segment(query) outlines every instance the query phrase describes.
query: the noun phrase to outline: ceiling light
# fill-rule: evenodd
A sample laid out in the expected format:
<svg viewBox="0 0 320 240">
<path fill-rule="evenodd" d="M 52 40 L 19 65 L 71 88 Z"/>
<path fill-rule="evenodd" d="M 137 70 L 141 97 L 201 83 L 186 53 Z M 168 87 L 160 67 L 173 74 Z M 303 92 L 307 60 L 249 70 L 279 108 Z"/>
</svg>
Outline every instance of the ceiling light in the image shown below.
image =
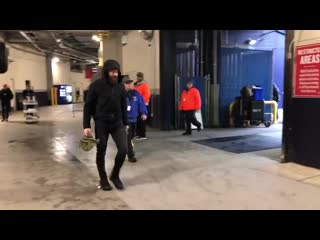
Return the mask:
<svg viewBox="0 0 320 240">
<path fill-rule="evenodd" d="M 100 38 L 96 35 L 92 35 L 92 40 L 99 42 L 100 42 Z"/>
<path fill-rule="evenodd" d="M 57 57 L 53 57 L 52 60 L 53 63 L 57 63 L 61 60 Z"/>
<path fill-rule="evenodd" d="M 251 39 L 249 39 L 248 42 L 249 45 L 255 45 L 257 42 L 257 40 Z"/>
<path fill-rule="evenodd" d="M 138 30 L 139 34 L 140 33 L 144 30 Z"/>
</svg>

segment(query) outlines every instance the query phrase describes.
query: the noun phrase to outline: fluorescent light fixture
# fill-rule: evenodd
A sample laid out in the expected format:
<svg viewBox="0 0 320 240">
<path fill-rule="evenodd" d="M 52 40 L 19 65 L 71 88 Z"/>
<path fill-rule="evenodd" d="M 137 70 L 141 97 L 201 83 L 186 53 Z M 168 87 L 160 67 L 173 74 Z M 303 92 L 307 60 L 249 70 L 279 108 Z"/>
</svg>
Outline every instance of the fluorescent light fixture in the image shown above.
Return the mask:
<svg viewBox="0 0 320 240">
<path fill-rule="evenodd" d="M 100 40 L 99 36 L 95 35 L 92 35 L 92 40 L 99 42 L 100 42 Z"/>
<path fill-rule="evenodd" d="M 57 57 L 53 57 L 52 60 L 53 63 L 57 63 L 61 60 Z"/>
<path fill-rule="evenodd" d="M 248 40 L 249 45 L 255 45 L 257 42 L 257 40 L 251 39 Z"/>
<path fill-rule="evenodd" d="M 97 61 L 92 59 L 87 59 L 86 62 L 94 64 L 95 63 L 97 63 Z"/>
</svg>

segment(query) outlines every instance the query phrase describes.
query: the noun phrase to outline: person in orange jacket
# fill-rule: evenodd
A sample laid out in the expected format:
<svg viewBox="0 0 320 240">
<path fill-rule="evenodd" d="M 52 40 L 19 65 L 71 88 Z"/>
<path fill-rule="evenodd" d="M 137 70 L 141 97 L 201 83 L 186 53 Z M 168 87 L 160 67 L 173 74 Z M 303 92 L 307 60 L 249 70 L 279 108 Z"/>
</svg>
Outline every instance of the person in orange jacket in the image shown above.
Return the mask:
<svg viewBox="0 0 320 240">
<path fill-rule="evenodd" d="M 188 81 L 186 87 L 183 91 L 181 97 L 179 106 L 179 110 L 181 110 L 184 116 L 184 118 L 186 125 L 186 132 L 182 134 L 185 135 L 190 135 L 192 134 L 191 127 L 191 123 L 197 127 L 198 131 L 201 131 L 201 123 L 197 121 L 196 117 L 195 116 L 195 111 L 197 111 L 201 109 L 201 99 L 199 90 L 193 86 L 193 81 Z"/>
<path fill-rule="evenodd" d="M 151 94 L 150 88 L 148 84 L 144 79 L 144 75 L 142 72 L 138 72 L 137 75 L 137 82 L 133 85 L 135 85 L 135 90 L 137 90 L 142 97 L 147 107 L 149 112 L 150 112 L 149 105 Z M 137 134 L 136 139 L 139 140 L 143 140 L 147 139 L 146 134 L 146 121 L 141 118 L 141 115 L 139 115 L 137 121 Z"/>
</svg>

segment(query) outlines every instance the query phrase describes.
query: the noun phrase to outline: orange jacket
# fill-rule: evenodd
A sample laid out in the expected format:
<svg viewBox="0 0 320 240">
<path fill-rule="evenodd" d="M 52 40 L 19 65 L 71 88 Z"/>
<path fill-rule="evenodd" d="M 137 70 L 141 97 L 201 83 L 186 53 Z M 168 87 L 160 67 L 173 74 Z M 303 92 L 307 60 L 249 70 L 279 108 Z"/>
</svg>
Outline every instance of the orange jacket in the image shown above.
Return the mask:
<svg viewBox="0 0 320 240">
<path fill-rule="evenodd" d="M 184 90 L 182 93 L 179 106 L 179 109 L 183 111 L 193 110 L 197 110 L 201 109 L 201 99 L 200 95 L 199 90 L 193 87 L 187 91 L 188 90 Z"/>
<path fill-rule="evenodd" d="M 145 82 L 143 82 L 143 83 L 135 85 L 135 90 L 137 90 L 143 98 L 145 103 L 148 104 L 149 104 L 150 99 L 151 95 L 150 89 L 149 85 Z"/>
</svg>

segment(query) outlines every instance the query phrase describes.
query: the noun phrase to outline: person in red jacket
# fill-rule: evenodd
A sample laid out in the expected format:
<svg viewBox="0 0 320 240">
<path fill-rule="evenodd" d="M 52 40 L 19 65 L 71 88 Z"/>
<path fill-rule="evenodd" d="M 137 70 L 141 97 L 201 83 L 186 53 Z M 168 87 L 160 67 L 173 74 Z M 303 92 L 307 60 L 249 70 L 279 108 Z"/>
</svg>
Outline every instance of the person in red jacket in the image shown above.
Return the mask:
<svg viewBox="0 0 320 240">
<path fill-rule="evenodd" d="M 137 82 L 133 85 L 135 85 L 135 90 L 137 90 L 142 97 L 147 107 L 149 112 L 150 112 L 149 104 L 150 100 L 151 94 L 150 88 L 148 84 L 144 79 L 144 75 L 142 72 L 138 72 L 137 75 Z M 137 134 L 136 139 L 139 140 L 143 140 L 147 139 L 146 134 L 146 121 L 141 118 L 141 115 L 139 115 L 137 121 Z"/>
<path fill-rule="evenodd" d="M 200 94 L 198 89 L 193 86 L 193 82 L 188 80 L 186 88 L 182 93 L 179 106 L 179 110 L 181 110 L 184 116 L 185 123 L 187 128 L 185 133 L 182 134 L 185 135 L 190 135 L 192 134 L 191 127 L 191 123 L 197 127 L 198 131 L 201 131 L 201 123 L 197 121 L 196 117 L 195 116 L 195 111 L 197 111 L 201 109 L 201 99 Z"/>
</svg>

